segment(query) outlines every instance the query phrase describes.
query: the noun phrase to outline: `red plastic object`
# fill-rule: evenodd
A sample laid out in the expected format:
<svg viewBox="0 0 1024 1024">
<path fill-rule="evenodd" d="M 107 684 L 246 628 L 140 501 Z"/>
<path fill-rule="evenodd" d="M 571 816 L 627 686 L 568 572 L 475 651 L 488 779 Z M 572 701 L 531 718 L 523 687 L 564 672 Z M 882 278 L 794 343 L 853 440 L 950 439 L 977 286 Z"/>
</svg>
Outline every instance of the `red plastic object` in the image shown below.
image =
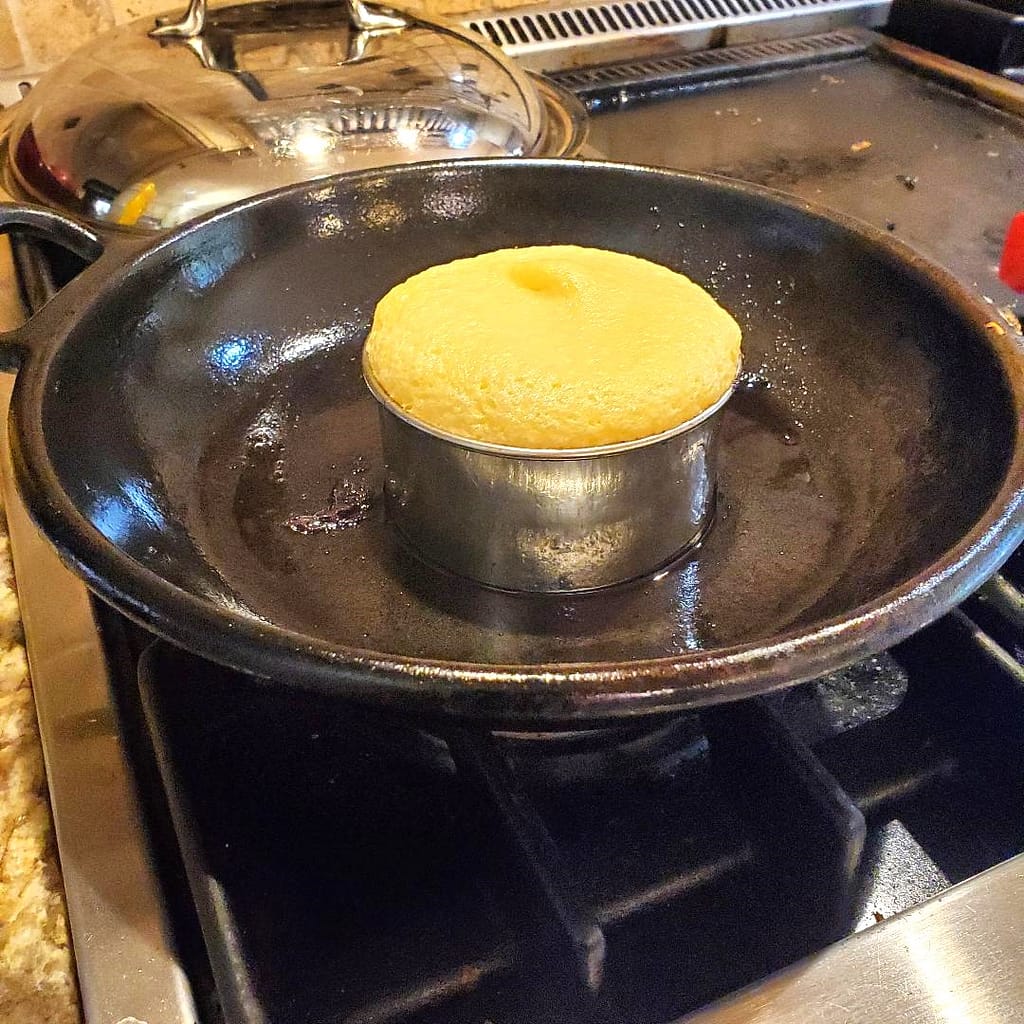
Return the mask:
<svg viewBox="0 0 1024 1024">
<path fill-rule="evenodd" d="M 999 276 L 1002 281 L 1018 292 L 1024 292 L 1024 211 L 1017 213 L 1010 222 L 1005 241 L 999 267 Z"/>
</svg>

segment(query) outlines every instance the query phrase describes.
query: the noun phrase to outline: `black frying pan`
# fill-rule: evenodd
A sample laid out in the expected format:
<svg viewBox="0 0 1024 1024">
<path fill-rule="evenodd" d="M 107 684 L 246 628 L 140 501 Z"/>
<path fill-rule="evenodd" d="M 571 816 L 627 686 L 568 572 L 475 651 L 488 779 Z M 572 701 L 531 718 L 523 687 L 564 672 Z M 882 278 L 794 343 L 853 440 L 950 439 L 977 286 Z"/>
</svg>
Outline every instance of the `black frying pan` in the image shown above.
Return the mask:
<svg viewBox="0 0 1024 1024">
<path fill-rule="evenodd" d="M 159 633 L 204 655 L 286 685 L 428 710 L 534 725 L 659 711 L 741 697 L 802 680 L 891 644 L 950 608 L 997 567 L 1022 535 L 1021 342 L 988 308 L 944 273 L 879 233 L 777 194 L 735 182 L 610 165 L 512 160 L 423 166 L 365 173 L 287 189 L 192 223 L 147 247 L 119 241 L 4 346 L 25 355 L 13 400 L 13 452 L 19 487 L 42 528 L 98 594 Z M 385 524 L 378 498 L 381 468 L 376 409 L 360 377 L 359 351 L 376 301 L 390 286 L 428 265 L 504 246 L 570 242 L 632 252 L 685 272 L 709 288 L 743 323 L 746 379 L 727 410 L 717 523 L 697 555 L 650 579 L 578 598 L 498 594 L 423 565 Z M 52 213 L 7 207 L 0 218 L 4 231 L 25 225 L 92 258 L 102 248 L 96 236 Z"/>
</svg>

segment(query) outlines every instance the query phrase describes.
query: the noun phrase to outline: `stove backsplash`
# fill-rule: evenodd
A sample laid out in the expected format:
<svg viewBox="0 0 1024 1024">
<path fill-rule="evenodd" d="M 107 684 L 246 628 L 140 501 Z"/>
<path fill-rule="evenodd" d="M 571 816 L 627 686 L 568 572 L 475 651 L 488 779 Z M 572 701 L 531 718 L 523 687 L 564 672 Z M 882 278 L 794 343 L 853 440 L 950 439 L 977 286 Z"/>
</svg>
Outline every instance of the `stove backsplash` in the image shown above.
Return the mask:
<svg viewBox="0 0 1024 1024">
<path fill-rule="evenodd" d="M 852 25 L 879 27 L 886 22 L 891 0 L 693 0 L 497 0 L 399 0 L 398 7 L 436 16 L 448 16 L 474 29 L 534 70 L 548 71 L 636 56 L 639 49 L 645 53 L 703 49 L 815 33 Z M 33 80 L 99 34 L 138 18 L 183 13 L 189 0 L 0 0 L 0 104 L 17 100 L 16 85 L 21 80 Z M 226 0 L 213 0 L 212 6 L 223 6 Z"/>
</svg>

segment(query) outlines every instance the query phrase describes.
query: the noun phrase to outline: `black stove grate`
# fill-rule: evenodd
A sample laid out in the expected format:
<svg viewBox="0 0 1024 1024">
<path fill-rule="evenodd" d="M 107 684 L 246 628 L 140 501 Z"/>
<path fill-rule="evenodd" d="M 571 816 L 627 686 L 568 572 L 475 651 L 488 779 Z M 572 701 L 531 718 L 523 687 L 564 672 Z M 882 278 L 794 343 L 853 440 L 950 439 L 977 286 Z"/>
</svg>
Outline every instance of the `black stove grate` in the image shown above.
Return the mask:
<svg viewBox="0 0 1024 1024">
<path fill-rule="evenodd" d="M 608 730 L 553 739 L 488 734 L 465 729 L 433 735 L 418 724 L 315 698 L 299 700 L 156 642 L 141 657 L 138 681 L 225 1020 L 239 1022 L 606 1021 L 667 1022 L 1024 849 L 1024 819 L 1006 810 L 1024 806 L 1024 669 L 962 612 L 956 612 L 885 656 L 788 692 L 625 731 Z"/>
</svg>

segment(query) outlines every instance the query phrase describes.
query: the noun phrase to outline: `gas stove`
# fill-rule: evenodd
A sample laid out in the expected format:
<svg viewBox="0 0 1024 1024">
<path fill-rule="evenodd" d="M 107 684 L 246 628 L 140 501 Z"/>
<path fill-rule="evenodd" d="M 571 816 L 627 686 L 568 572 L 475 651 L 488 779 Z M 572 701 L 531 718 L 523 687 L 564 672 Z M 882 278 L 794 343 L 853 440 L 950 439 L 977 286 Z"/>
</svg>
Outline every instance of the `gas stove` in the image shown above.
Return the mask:
<svg viewBox="0 0 1024 1024">
<path fill-rule="evenodd" d="M 769 1022 L 1024 1021 L 1020 901 L 1024 894 L 1024 561 L 1020 553 L 960 609 L 886 654 L 772 697 L 631 726 L 552 734 L 490 733 L 283 696 L 156 640 L 91 598 L 31 526 L 7 478 L 5 493 L 86 1018 L 91 1022 L 416 1022 Z M 884 20 L 886 4 L 745 0 L 640 0 L 480 16 L 466 21 L 577 93 L 592 110 L 591 154 L 617 160 L 725 174 L 769 185 L 876 223 L 939 261 L 1009 314 L 1013 299 L 994 275 L 1004 228 L 1018 206 L 1024 159 L 1024 87 L 857 27 Z M 69 268 L 22 244 L 18 253 L 27 301 L 38 305 Z"/>
</svg>

